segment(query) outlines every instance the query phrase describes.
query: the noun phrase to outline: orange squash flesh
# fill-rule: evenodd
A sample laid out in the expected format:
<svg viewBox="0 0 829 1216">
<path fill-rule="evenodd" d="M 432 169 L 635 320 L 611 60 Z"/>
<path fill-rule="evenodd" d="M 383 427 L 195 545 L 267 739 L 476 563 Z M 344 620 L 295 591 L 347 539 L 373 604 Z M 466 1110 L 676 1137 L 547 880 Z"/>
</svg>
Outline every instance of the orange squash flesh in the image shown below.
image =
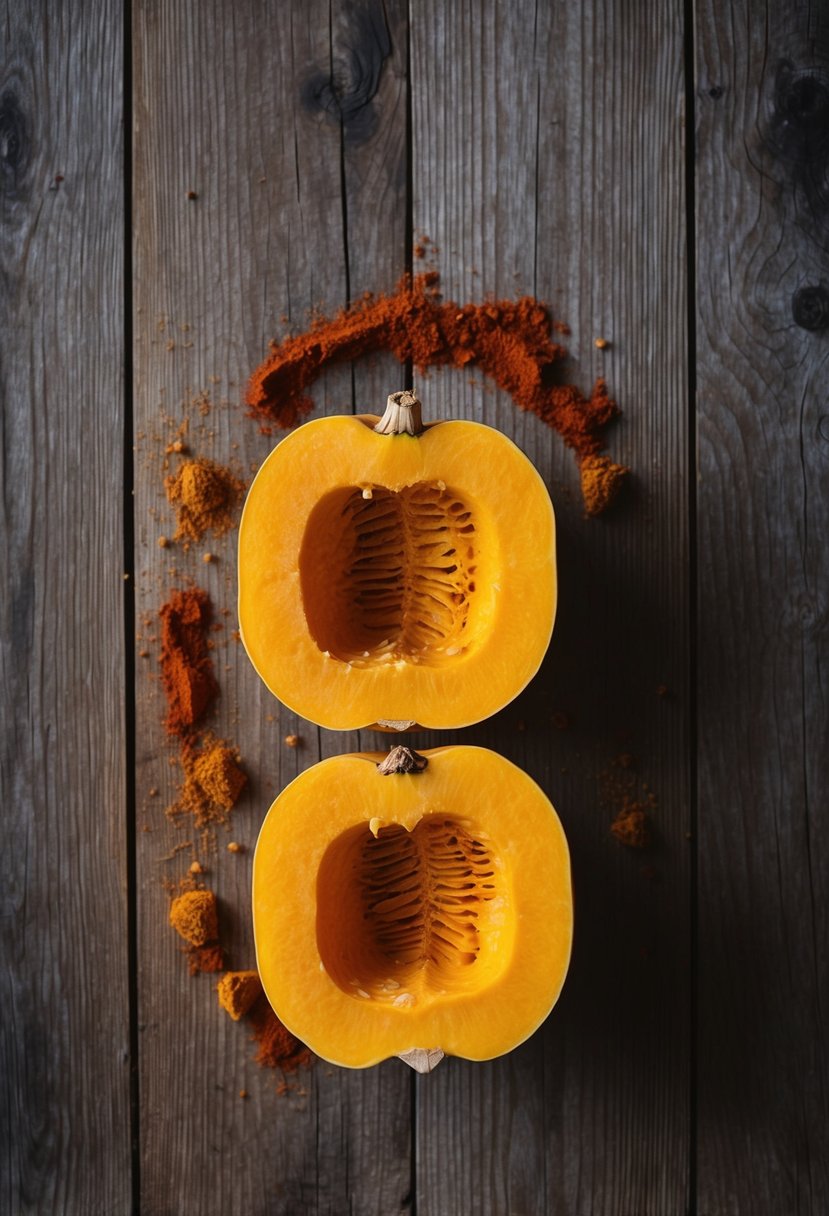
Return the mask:
<svg viewBox="0 0 829 1216">
<path fill-rule="evenodd" d="M 376 434 L 374 416 L 315 419 L 285 438 L 264 462 L 249 491 L 239 531 L 239 614 L 241 635 L 254 667 L 275 696 L 298 714 L 329 729 L 355 729 L 377 722 L 417 722 L 428 728 L 456 728 L 487 718 L 514 698 L 534 675 L 547 648 L 556 612 L 555 520 L 546 487 L 531 463 L 510 440 L 493 429 L 468 421 L 438 422 L 416 436 Z"/>
<path fill-rule="evenodd" d="M 262 826 L 253 865 L 253 917 L 258 969 L 266 993 L 280 1020 L 318 1055 L 343 1067 L 365 1067 L 415 1048 L 484 1061 L 513 1049 L 538 1027 L 557 1000 L 568 967 L 572 933 L 572 899 L 568 849 L 561 824 L 549 800 L 525 773 L 497 754 L 482 748 L 453 746 L 425 751 L 428 766 L 423 773 L 380 775 L 375 755 L 346 755 L 325 760 L 300 775 L 275 800 Z"/>
</svg>

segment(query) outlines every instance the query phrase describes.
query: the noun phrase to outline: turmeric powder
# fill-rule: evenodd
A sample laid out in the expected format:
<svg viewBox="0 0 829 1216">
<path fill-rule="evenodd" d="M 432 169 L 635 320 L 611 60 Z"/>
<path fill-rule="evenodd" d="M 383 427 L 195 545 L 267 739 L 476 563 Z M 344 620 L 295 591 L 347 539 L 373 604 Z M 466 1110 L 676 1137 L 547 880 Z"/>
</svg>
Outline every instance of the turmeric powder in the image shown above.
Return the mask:
<svg viewBox="0 0 829 1216">
<path fill-rule="evenodd" d="M 172 900 L 169 915 L 170 924 L 188 944 L 186 952 L 189 972 L 192 976 L 200 972 L 216 972 L 224 970 L 224 951 L 218 940 L 218 915 L 216 898 L 213 892 L 205 889 L 186 886 L 182 893 Z"/>
<path fill-rule="evenodd" d="M 246 775 L 239 765 L 239 752 L 223 741 L 208 736 L 200 751 L 188 746 L 182 750 L 181 759 L 184 770 L 184 780 L 176 800 L 167 810 L 171 817 L 191 813 L 196 827 L 205 827 L 211 823 L 225 823 L 247 782 Z"/>
<path fill-rule="evenodd" d="M 200 947 L 218 939 L 218 918 L 216 900 L 214 893 L 203 889 L 186 890 L 172 901 L 169 914 L 169 921 L 183 939 L 193 946 Z"/>
<path fill-rule="evenodd" d="M 220 741 L 215 743 L 196 757 L 193 767 L 193 775 L 207 796 L 223 810 L 229 810 L 234 806 L 247 780 L 245 773 L 238 766 L 236 753 Z"/>
<path fill-rule="evenodd" d="M 626 467 L 615 463 L 608 456 L 592 454 L 585 457 L 581 462 L 580 469 L 581 490 L 587 515 L 592 516 L 600 514 L 607 509 L 616 498 L 630 470 Z"/>
<path fill-rule="evenodd" d="M 235 509 L 245 490 L 245 484 L 223 466 L 205 458 L 201 457 L 183 462 L 176 475 L 165 478 L 165 487 L 168 500 L 177 508 L 177 521 L 176 540 L 199 541 L 208 530 L 220 536 L 235 525 Z"/>
<path fill-rule="evenodd" d="M 229 971 L 224 974 L 217 987 L 218 1000 L 220 1005 L 234 1021 L 239 1021 L 248 1011 L 262 993 L 261 982 L 257 970 L 248 970 L 244 971 Z"/>
</svg>

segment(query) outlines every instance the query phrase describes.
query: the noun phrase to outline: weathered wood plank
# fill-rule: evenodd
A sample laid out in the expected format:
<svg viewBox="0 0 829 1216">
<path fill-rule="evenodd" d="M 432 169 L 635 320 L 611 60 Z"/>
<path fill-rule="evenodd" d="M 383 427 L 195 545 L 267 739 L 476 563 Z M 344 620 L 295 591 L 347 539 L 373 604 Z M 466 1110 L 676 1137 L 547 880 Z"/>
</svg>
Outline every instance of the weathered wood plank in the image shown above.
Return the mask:
<svg viewBox="0 0 829 1216">
<path fill-rule="evenodd" d="M 235 621 L 235 534 L 208 544 L 218 560 L 205 567 L 201 548 L 158 550 L 157 535 L 173 531 L 162 487 L 163 439 L 176 428 L 159 424 L 162 407 L 178 421 L 189 398 L 206 389 L 213 405 L 204 420 L 192 408 L 191 449 L 225 462 L 235 462 L 249 475 L 279 438 L 264 436 L 239 405 L 244 383 L 276 334 L 305 328 L 311 308 L 333 311 L 364 290 L 391 287 L 403 267 L 405 246 L 405 6 L 328 4 L 137 4 L 135 30 L 136 134 L 136 380 L 140 430 L 137 535 L 143 609 L 153 614 L 173 584 L 191 579 L 207 587 L 229 631 Z M 178 881 L 195 853 L 187 849 L 162 866 L 159 861 L 182 836 L 166 823 L 161 808 L 176 786 L 160 724 L 163 698 L 148 680 L 139 707 L 139 786 L 144 834 L 139 833 L 142 1189 L 144 1212 L 393 1212 L 402 1208 L 410 1183 L 410 1079 L 397 1061 L 362 1075 L 320 1064 L 297 1079 L 303 1090 L 279 1096 L 275 1078 L 254 1066 L 244 1029 L 219 1014 L 209 976 L 188 979 L 167 921 L 162 877 Z M 224 913 L 224 937 L 233 966 L 254 964 L 249 916 L 250 862 L 259 824 L 272 798 L 293 776 L 325 754 L 357 748 L 357 735 L 332 736 L 289 714 L 264 688 L 238 646 L 217 633 L 216 659 L 223 693 L 214 729 L 241 746 L 251 786 L 233 813 L 232 833 L 248 852 L 229 856 L 221 835 L 215 853 L 197 853 Z M 340 368 L 321 378 L 313 392 L 320 412 L 346 412 L 374 395 L 385 377 L 379 360 L 366 368 Z M 295 751 L 283 746 L 283 736 L 296 733 L 302 741 Z"/>
<path fill-rule="evenodd" d="M 699 1212 L 709 1214 L 820 1213 L 829 1209 L 829 1119 L 827 1113 L 826 1009 L 829 1002 L 829 856 L 822 822 L 827 794 L 827 588 L 829 584 L 826 381 L 829 265 L 826 180 L 829 120 L 829 27 L 823 14 L 803 3 L 733 8 L 706 2 L 696 6 L 699 492 Z"/>
<path fill-rule="evenodd" d="M 571 842 L 577 904 L 574 964 L 559 1007 L 541 1032 L 509 1058 L 482 1066 L 452 1061 L 418 1084 L 417 1211 L 650 1213 L 657 1216 L 685 1212 L 689 1178 L 689 910 L 687 714 L 688 587 L 682 11 L 676 2 L 643 11 L 611 2 L 600 6 L 418 6 L 412 29 L 414 229 L 433 238 L 446 293 L 456 299 L 537 294 L 573 327 L 566 376 L 587 387 L 604 371 L 626 414 L 610 438 L 612 453 L 634 469 L 634 491 L 613 515 L 598 521 L 584 520 L 574 463 L 553 433 L 516 409 L 508 398 L 457 373 L 433 374 L 421 387 L 430 415 L 451 411 L 499 425 L 533 458 L 552 490 L 558 512 L 561 600 L 550 658 L 529 690 L 496 720 L 464 734 L 508 755 L 539 780 L 558 806 Z M 618 847 L 607 831 L 619 794 L 619 753 L 635 755 L 634 790 L 648 783 L 656 797 L 653 847 L 639 856 Z M 569 715 L 571 730 L 555 729 L 555 711 Z M 601 356 L 592 343 L 600 334 L 613 344 Z"/>
<path fill-rule="evenodd" d="M 131 1199 L 126 871 L 127 841 L 124 702 L 123 457 L 124 432 L 123 311 L 122 17 L 118 5 L 78 6 L 5 4 L 0 27 L 0 401 L 2 405 L 2 627 L 2 792 L 4 839 L 0 869 L 3 927 L 0 949 L 0 1153 L 0 1209 L 9 1213 L 127 1212 Z"/>
</svg>

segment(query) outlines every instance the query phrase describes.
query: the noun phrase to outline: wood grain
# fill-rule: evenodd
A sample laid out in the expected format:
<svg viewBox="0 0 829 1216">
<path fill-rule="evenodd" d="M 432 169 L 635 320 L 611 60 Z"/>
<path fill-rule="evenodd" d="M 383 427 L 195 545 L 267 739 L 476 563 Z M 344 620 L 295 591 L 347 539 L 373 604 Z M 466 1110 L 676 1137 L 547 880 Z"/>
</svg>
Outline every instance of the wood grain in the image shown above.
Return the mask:
<svg viewBox="0 0 829 1216">
<path fill-rule="evenodd" d="M 827 588 L 829 584 L 827 469 L 829 450 L 825 382 L 829 357 L 829 203 L 825 178 L 829 159 L 829 26 L 825 15 L 801 3 L 734 10 L 703 2 L 696 10 L 698 184 L 697 188 L 699 493 L 699 1213 L 824 1213 L 829 1205 L 829 1121 L 827 1111 L 826 1011 L 829 1000 L 829 856 L 823 822 L 827 784 Z"/>
<path fill-rule="evenodd" d="M 235 533 L 190 550 L 158 548 L 157 537 L 174 529 L 163 491 L 164 445 L 187 415 L 191 450 L 237 466 L 248 478 L 280 436 L 264 436 L 240 406 L 244 385 L 275 335 L 306 328 L 311 310 L 335 311 L 365 289 L 391 286 L 404 267 L 406 199 L 405 10 L 403 5 L 249 4 L 138 4 L 134 32 L 135 82 L 136 377 L 140 473 L 136 502 L 142 605 L 151 618 L 173 585 L 193 581 L 208 588 L 221 624 L 214 653 L 223 693 L 213 729 L 242 748 L 250 788 L 233 812 L 232 834 L 247 851 L 230 856 L 223 831 L 212 845 L 167 823 L 162 808 L 175 792 L 174 751 L 161 731 L 162 697 L 148 676 L 139 703 L 141 817 L 139 839 L 142 1213 L 383 1212 L 401 1211 L 410 1183 L 410 1078 L 397 1061 L 363 1075 L 318 1063 L 277 1093 L 279 1078 L 256 1067 L 244 1025 L 233 1024 L 218 1010 L 210 976 L 189 977 L 166 919 L 164 880 L 177 883 L 197 856 L 220 900 L 223 938 L 233 967 L 254 963 L 249 911 L 250 864 L 260 822 L 273 796 L 297 773 L 329 752 L 355 749 L 358 737 L 326 735 L 281 707 L 262 685 L 235 641 Z M 319 412 L 349 412 L 382 373 L 377 365 L 331 370 L 313 388 Z M 190 403 L 204 392 L 210 400 L 209 414 Z M 288 733 L 301 737 L 295 751 L 282 743 Z M 208 546 L 218 560 L 204 566 L 201 552 Z M 194 845 L 160 861 L 189 838 Z"/>
<path fill-rule="evenodd" d="M 7 3 L 0 26 L 0 400 L 2 404 L 2 750 L 0 1211 L 18 1214 L 339 1213 L 504 1216 L 772 1216 L 829 1211 L 826 1033 L 829 872 L 821 815 L 826 798 L 829 409 L 824 388 L 829 357 L 829 20 L 802 0 L 736 7 L 701 0 L 688 15 L 695 80 L 685 82 L 686 10 L 674 0 L 647 7 L 603 0 L 584 5 L 383 0 L 134 0 L 131 16 L 132 160 L 123 158 L 123 13 L 110 5 L 33 4 Z M 181 459 L 165 450 L 174 437 L 249 479 L 274 442 L 240 406 L 246 380 L 274 337 L 396 282 L 406 267 L 439 270 L 446 298 L 538 295 L 570 326 L 568 363 L 555 373 L 586 388 L 603 373 L 623 409 L 608 452 L 633 469 L 627 497 L 603 519 L 584 518 L 576 464 L 557 436 L 476 375 L 443 368 L 416 380 L 427 417 L 468 416 L 500 427 L 532 458 L 552 491 L 558 518 L 560 605 L 551 652 L 530 688 L 493 720 L 464 731 L 418 735 L 415 746 L 461 741 L 492 747 L 527 770 L 554 799 L 571 843 L 576 896 L 576 951 L 562 998 L 545 1027 L 507 1058 L 479 1065 L 451 1059 L 417 1079 L 395 1060 L 362 1074 L 319 1063 L 288 1080 L 258 1067 L 248 1031 L 218 1010 L 214 976 L 191 976 L 167 916 L 170 893 L 197 858 L 218 898 L 229 964 L 254 965 L 249 902 L 251 855 L 266 806 L 293 776 L 324 756 L 381 744 L 372 732 L 329 733 L 295 717 L 266 692 L 235 639 L 235 534 L 160 547 L 176 528 L 163 483 Z M 210 729 L 240 747 L 250 782 L 228 825 L 204 835 L 164 815 L 182 777 L 158 681 L 158 609 L 175 586 L 205 585 L 216 608 L 213 656 L 222 692 Z M 376 410 L 410 375 L 387 354 L 327 371 L 313 387 L 317 413 Z M 125 337 L 133 343 L 135 588 L 137 636 L 125 638 L 124 473 Z M 619 847 L 608 827 L 623 798 L 651 795 L 652 846 L 641 854 Z M 138 1037 L 137 1108 L 130 1107 L 130 990 Z M 124 189 L 132 190 L 132 282 L 125 281 Z M 124 691 L 136 666 L 134 775 Z M 689 83 L 696 113 L 687 160 L 684 102 Z M 129 940 L 131 901 L 137 910 L 137 971 Z"/>
<path fill-rule="evenodd" d="M 109 4 L 83 8 L 55 5 L 5 5 L 0 28 L 0 291 L 2 439 L 2 685 L 6 700 L 2 723 L 2 794 L 4 837 L 0 873 L 3 925 L 0 949 L 0 1152 L 0 1209 L 9 1213 L 127 1212 L 130 1202 L 129 1021 L 126 882 L 127 838 L 124 697 L 124 496 L 122 42 L 120 9 Z"/>
<path fill-rule="evenodd" d="M 605 372 L 625 414 L 609 438 L 611 454 L 633 468 L 633 491 L 611 516 L 585 521 L 574 462 L 555 435 L 490 387 L 453 372 L 432 375 L 421 387 L 429 406 L 497 424 L 531 456 L 550 486 L 558 514 L 560 608 L 550 655 L 539 676 L 515 704 L 470 735 L 521 764 L 553 796 L 571 841 L 576 897 L 576 936 L 573 966 L 559 1006 L 536 1037 L 507 1059 L 478 1067 L 454 1061 L 418 1084 L 417 1211 L 652 1213 L 659 1216 L 685 1212 L 689 1185 L 690 877 L 689 865 L 687 436 L 682 13 L 674 3 L 638 15 L 627 5 L 609 3 L 598 6 L 423 6 L 412 26 L 415 230 L 433 238 L 446 293 L 459 300 L 526 293 L 544 298 L 572 328 L 565 376 L 586 388 Z M 655 795 L 653 847 L 640 857 L 619 847 L 608 832 L 625 773 L 638 797 L 647 783 Z M 632 771 L 619 768 L 618 755 L 636 757 Z M 555 713 L 566 714 L 571 729 L 555 729 Z M 592 344 L 599 335 L 612 343 L 601 355 Z"/>
</svg>

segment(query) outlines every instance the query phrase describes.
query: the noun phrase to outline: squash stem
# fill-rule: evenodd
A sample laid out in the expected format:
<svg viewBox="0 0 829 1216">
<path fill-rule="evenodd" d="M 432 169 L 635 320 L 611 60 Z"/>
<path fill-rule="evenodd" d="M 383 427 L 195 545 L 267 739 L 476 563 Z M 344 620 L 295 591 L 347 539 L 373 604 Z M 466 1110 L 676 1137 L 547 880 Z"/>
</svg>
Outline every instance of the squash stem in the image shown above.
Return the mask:
<svg viewBox="0 0 829 1216">
<path fill-rule="evenodd" d="M 385 759 L 377 764 L 378 772 L 383 775 L 414 773 L 422 772 L 428 766 L 428 758 L 405 746 L 400 745 L 393 747 Z"/>
<path fill-rule="evenodd" d="M 411 390 L 403 390 L 389 395 L 384 415 L 374 427 L 375 431 L 382 434 L 402 434 L 419 435 L 423 430 L 421 402 Z"/>
</svg>

